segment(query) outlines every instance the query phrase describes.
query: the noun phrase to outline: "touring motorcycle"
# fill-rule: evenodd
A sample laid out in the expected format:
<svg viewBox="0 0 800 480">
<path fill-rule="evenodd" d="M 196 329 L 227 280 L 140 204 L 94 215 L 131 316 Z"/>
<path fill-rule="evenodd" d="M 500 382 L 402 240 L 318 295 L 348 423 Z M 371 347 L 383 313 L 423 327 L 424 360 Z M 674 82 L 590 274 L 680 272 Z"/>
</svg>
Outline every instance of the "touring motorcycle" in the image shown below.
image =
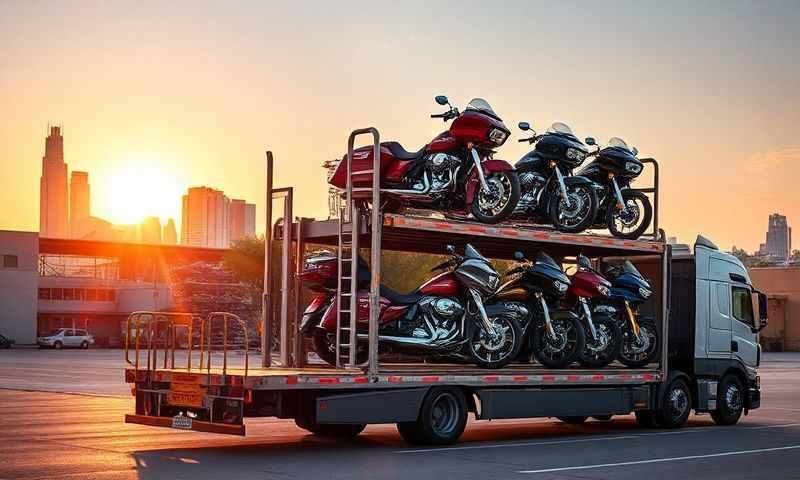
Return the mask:
<svg viewBox="0 0 800 480">
<path fill-rule="evenodd" d="M 510 132 L 485 99 L 474 98 L 462 113 L 450 104 L 446 96 L 436 96 L 436 103 L 450 107 L 446 112 L 430 116 L 453 122 L 448 130 L 438 135 L 428 144 L 416 151 L 406 151 L 397 141 L 382 142 L 380 146 L 380 183 L 385 212 L 399 211 L 407 207 L 441 210 L 445 215 L 455 218 L 467 218 L 470 213 L 478 221 L 491 224 L 501 222 L 513 212 L 520 195 L 519 181 L 513 167 L 506 161 L 493 159 L 494 150 L 504 144 Z M 353 198 L 366 199 L 371 193 L 373 178 L 373 147 L 363 147 L 353 151 L 352 166 L 353 172 Z M 325 162 L 324 166 L 328 169 L 328 182 L 338 189 L 345 190 L 348 181 L 346 156 L 340 161 Z"/>
<path fill-rule="evenodd" d="M 582 322 L 586 338 L 585 346 L 578 356 L 578 363 L 586 367 L 598 368 L 606 365 L 615 360 L 620 350 L 622 333 L 620 327 L 616 321 L 608 315 L 598 312 L 593 314 L 590 305 L 594 302 L 608 299 L 611 294 L 611 283 L 592 268 L 590 260 L 583 255 L 578 255 L 575 271 L 570 277 L 571 282 L 567 294 L 567 304 L 572 305 Z"/>
<path fill-rule="evenodd" d="M 595 226 L 608 229 L 614 236 L 627 239 L 636 239 L 643 234 L 650 224 L 653 212 L 649 199 L 643 192 L 630 188 L 631 181 L 640 175 L 643 170 L 643 163 L 635 156 L 639 153 L 636 148 L 631 148 L 621 138 L 613 137 L 603 149 L 599 147 L 587 156 L 597 157 L 581 170 L 578 174 L 595 182 L 599 201 L 599 207 L 594 222 Z M 594 139 L 587 138 L 587 143 L 594 145 Z"/>
<path fill-rule="evenodd" d="M 625 260 L 621 265 L 610 265 L 606 270 L 606 276 L 611 282 L 610 296 L 596 303 L 593 310 L 598 313 L 613 316 L 622 327 L 622 340 L 618 358 L 620 362 L 630 367 L 642 367 L 655 361 L 659 348 L 659 340 L 657 327 L 652 318 L 642 318 L 639 312 L 639 308 L 652 294 L 651 285 L 629 260 Z"/>
<path fill-rule="evenodd" d="M 507 272 L 509 280 L 499 288 L 498 292 L 490 301 L 504 306 L 505 309 L 512 309 L 521 303 L 528 309 L 532 318 L 525 326 L 523 332 L 527 341 L 522 360 L 528 360 L 531 353 L 538 362 L 549 368 L 563 368 L 576 360 L 585 347 L 585 336 L 577 315 L 572 312 L 558 308 L 559 303 L 564 299 L 570 286 L 570 280 L 559 265 L 548 255 L 542 251 L 538 252 L 533 261 L 526 259 L 523 253 L 518 251 L 514 255 L 518 263 Z"/>
<path fill-rule="evenodd" d="M 381 352 L 392 351 L 415 354 L 423 353 L 442 356 L 465 355 L 475 364 L 487 368 L 501 368 L 516 358 L 522 346 L 522 328 L 519 322 L 524 322 L 528 315 L 526 307 L 520 304 L 504 305 L 484 305 L 484 299 L 494 294 L 499 285 L 499 275 L 490 262 L 470 245 L 466 245 L 464 256 L 456 255 L 454 247 L 448 246 L 449 259 L 433 268 L 432 271 L 443 271 L 409 294 L 398 293 L 382 284 L 380 288 L 379 347 Z M 334 299 L 316 325 L 312 325 L 315 351 L 326 362 L 335 364 L 336 317 L 336 300 Z M 356 357 L 358 364 L 367 360 L 366 342 L 368 338 L 369 304 L 368 291 L 360 290 L 357 294 L 358 302 L 357 323 L 359 344 Z"/>
<path fill-rule="evenodd" d="M 557 230 L 573 233 L 581 232 L 592 225 L 597 214 L 598 200 L 591 180 L 584 176 L 573 176 L 573 169 L 581 165 L 588 153 L 587 147 L 579 140 L 568 126 L 562 123 L 554 123 L 543 135 L 537 135 L 528 122 L 519 122 L 519 129 L 532 132 L 532 136 L 518 141 L 535 144 L 535 148 L 519 160 L 515 165 L 520 184 L 520 199 L 513 213 L 513 217 L 536 223 L 551 223 Z"/>
</svg>

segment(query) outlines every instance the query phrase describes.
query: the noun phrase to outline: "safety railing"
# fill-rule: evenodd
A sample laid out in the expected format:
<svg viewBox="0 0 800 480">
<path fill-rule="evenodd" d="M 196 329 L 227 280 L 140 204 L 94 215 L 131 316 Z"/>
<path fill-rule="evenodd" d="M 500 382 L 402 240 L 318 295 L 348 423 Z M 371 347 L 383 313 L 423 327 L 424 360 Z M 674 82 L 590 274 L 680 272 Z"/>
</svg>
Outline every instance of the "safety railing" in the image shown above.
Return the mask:
<svg viewBox="0 0 800 480">
<path fill-rule="evenodd" d="M 657 161 L 653 158 L 644 158 L 638 160 L 644 164 L 653 164 L 653 187 L 637 188 L 637 190 L 647 194 L 647 193 L 652 194 L 653 200 L 653 209 L 652 232 L 651 234 L 654 240 L 659 241 L 666 241 L 664 232 L 659 230 L 659 166 Z"/>
</svg>

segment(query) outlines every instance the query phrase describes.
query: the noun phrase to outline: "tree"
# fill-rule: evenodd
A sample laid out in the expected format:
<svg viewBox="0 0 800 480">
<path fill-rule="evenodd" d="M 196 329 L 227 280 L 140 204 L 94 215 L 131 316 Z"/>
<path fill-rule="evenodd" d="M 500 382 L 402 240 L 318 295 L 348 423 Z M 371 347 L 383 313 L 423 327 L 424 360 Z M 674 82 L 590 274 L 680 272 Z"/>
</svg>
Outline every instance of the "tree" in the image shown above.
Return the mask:
<svg viewBox="0 0 800 480">
<path fill-rule="evenodd" d="M 246 287 L 251 306 L 249 318 L 244 319 L 250 328 L 251 332 L 255 332 L 260 322 L 263 290 L 264 264 L 264 236 L 256 238 L 248 237 L 234 240 L 230 249 L 223 256 L 223 267 L 234 275 L 236 279 Z"/>
</svg>

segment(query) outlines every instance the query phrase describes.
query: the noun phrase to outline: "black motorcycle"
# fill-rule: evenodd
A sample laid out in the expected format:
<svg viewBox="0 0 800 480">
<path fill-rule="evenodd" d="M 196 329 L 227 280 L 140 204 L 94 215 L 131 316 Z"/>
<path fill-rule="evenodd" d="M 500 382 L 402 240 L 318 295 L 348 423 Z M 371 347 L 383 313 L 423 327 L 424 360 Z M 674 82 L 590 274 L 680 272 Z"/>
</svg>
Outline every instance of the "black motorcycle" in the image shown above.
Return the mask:
<svg viewBox="0 0 800 480">
<path fill-rule="evenodd" d="M 605 276 L 611 283 L 610 296 L 594 305 L 593 310 L 598 313 L 607 314 L 618 320 L 622 330 L 622 343 L 618 358 L 620 362 L 630 367 L 642 367 L 655 361 L 659 350 L 659 339 L 657 327 L 653 319 L 640 316 L 639 307 L 648 300 L 652 293 L 652 289 L 649 283 L 630 261 L 626 260 L 620 265 L 610 265 L 606 270 Z"/>
<path fill-rule="evenodd" d="M 527 122 L 519 122 L 519 128 L 524 131 L 531 131 L 533 136 L 518 141 L 535 144 L 535 148 L 519 160 L 515 166 L 520 183 L 520 198 L 511 217 L 537 223 L 550 223 L 560 231 L 575 233 L 583 231 L 592 225 L 597 214 L 598 200 L 591 180 L 582 176 L 573 176 L 573 170 L 582 164 L 588 153 L 587 147 L 577 138 L 569 127 L 562 123 L 554 123 L 543 135 L 537 135 Z"/>
<path fill-rule="evenodd" d="M 527 260 L 521 251 L 514 254 L 519 263 L 507 272 L 509 279 L 488 302 L 502 302 L 506 310 L 512 309 L 514 304 L 523 303 L 530 312 L 531 318 L 524 326 L 525 344 L 528 348 L 521 353 L 522 360 L 528 360 L 531 352 L 537 361 L 548 368 L 564 368 L 577 359 L 585 344 L 585 335 L 577 315 L 571 312 L 557 309 L 558 304 L 563 300 L 570 285 L 570 280 L 558 264 L 547 254 L 540 251 L 532 262 Z"/>
<path fill-rule="evenodd" d="M 649 226 L 652 218 L 652 207 L 647 195 L 640 191 L 630 188 L 631 181 L 640 175 L 643 170 L 643 164 L 636 156 L 638 152 L 635 148 L 630 148 L 621 138 L 613 137 L 604 148 L 598 148 L 587 156 L 597 157 L 579 172 L 581 176 L 589 179 L 595 183 L 599 201 L 599 205 L 593 224 L 600 228 L 607 228 L 616 237 L 628 239 L 636 239 L 644 233 Z M 586 138 L 588 145 L 595 145 L 594 139 Z"/>
</svg>

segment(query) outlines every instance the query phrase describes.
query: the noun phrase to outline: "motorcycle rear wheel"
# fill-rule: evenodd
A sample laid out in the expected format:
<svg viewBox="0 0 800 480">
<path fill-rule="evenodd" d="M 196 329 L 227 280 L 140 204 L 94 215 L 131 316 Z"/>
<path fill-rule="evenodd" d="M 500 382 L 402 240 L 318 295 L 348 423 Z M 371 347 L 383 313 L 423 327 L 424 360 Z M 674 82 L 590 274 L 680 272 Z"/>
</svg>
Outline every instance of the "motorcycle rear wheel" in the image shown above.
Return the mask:
<svg viewBox="0 0 800 480">
<path fill-rule="evenodd" d="M 497 195 L 501 197 L 495 201 L 482 191 L 482 187 L 478 185 L 471 207 L 471 212 L 475 219 L 482 223 L 495 224 L 504 220 L 512 214 L 520 198 L 520 183 L 516 173 L 511 171 L 491 172 L 485 177 L 491 191 L 490 195 Z"/>
<path fill-rule="evenodd" d="M 647 195 L 639 191 L 633 190 L 624 190 L 622 195 L 626 208 L 635 209 L 630 215 L 635 214 L 635 218 L 632 219 L 634 224 L 638 219 L 642 222 L 634 229 L 630 231 L 622 231 L 619 227 L 624 227 L 632 220 L 626 218 L 621 218 L 622 213 L 617 210 L 616 200 L 608 203 L 606 215 L 606 223 L 610 233 L 615 237 L 632 240 L 639 238 L 647 229 L 651 222 L 653 213 L 651 204 Z M 636 204 L 641 203 L 641 208 Z M 616 224 L 620 221 L 620 225 Z"/>
<path fill-rule="evenodd" d="M 552 225 L 559 231 L 570 233 L 578 233 L 583 231 L 592 226 L 598 211 L 598 201 L 596 193 L 593 187 L 588 184 L 566 185 L 567 194 L 572 202 L 581 202 L 577 205 L 573 204 L 574 208 L 578 208 L 581 210 L 574 212 L 565 209 L 571 207 L 561 198 L 560 194 L 555 198 L 550 199 L 549 210 Z"/>
<path fill-rule="evenodd" d="M 324 361 L 332 366 L 336 366 L 335 337 L 335 333 L 330 332 L 321 328 L 314 328 L 312 335 L 312 346 L 315 353 Z M 356 356 L 356 362 L 359 364 L 365 363 L 368 357 L 368 353 L 360 344 Z"/>
</svg>

